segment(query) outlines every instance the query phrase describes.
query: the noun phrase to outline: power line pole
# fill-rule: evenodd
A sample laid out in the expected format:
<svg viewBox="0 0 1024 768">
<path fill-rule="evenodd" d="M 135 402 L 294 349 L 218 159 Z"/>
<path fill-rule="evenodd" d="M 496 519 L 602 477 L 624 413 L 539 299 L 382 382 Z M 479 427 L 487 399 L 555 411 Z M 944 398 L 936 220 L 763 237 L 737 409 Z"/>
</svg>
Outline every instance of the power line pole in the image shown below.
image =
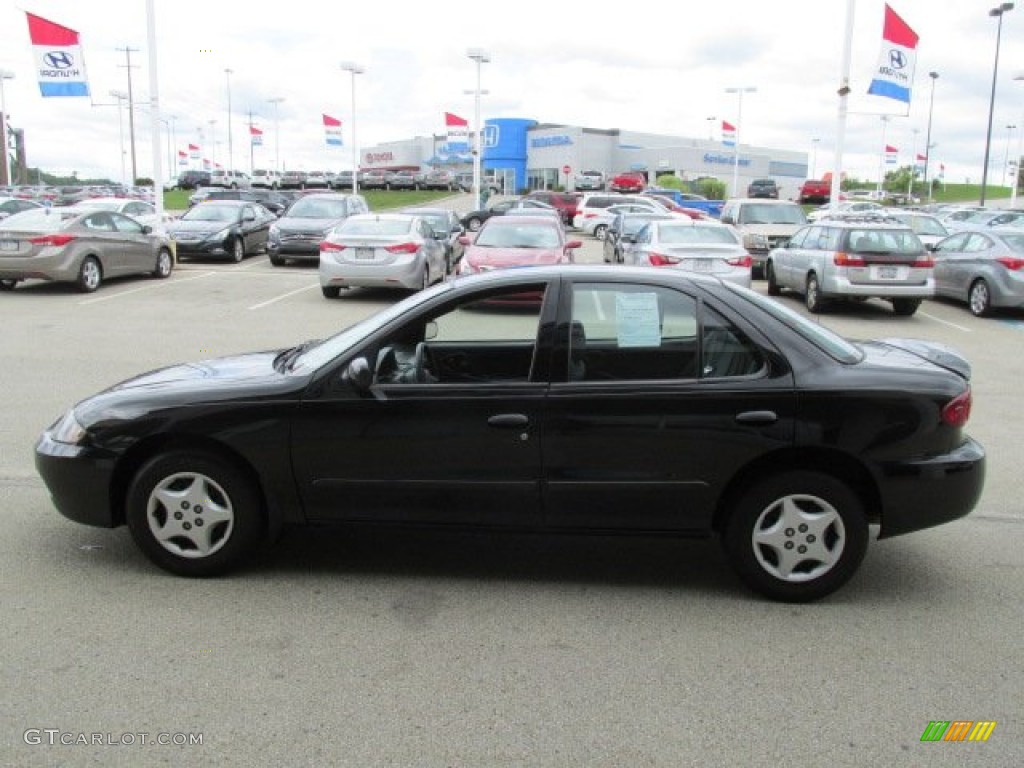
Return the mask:
<svg viewBox="0 0 1024 768">
<path fill-rule="evenodd" d="M 129 128 L 130 137 L 132 180 L 131 186 L 135 186 L 138 177 L 137 170 L 134 119 L 133 94 L 131 71 L 133 67 L 131 63 L 131 53 L 138 52 L 138 49 L 134 49 L 127 46 L 124 48 L 118 48 L 117 51 L 123 51 L 126 56 L 126 65 L 123 67 L 127 69 L 128 83 Z"/>
</svg>

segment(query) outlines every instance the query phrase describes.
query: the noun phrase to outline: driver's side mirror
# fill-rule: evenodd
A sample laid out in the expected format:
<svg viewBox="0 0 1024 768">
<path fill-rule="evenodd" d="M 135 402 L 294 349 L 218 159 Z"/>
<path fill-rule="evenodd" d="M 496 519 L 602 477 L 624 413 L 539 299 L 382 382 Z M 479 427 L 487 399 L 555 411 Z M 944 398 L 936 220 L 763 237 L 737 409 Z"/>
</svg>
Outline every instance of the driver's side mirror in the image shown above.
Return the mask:
<svg viewBox="0 0 1024 768">
<path fill-rule="evenodd" d="M 365 391 L 369 389 L 373 382 L 373 373 L 366 358 L 362 357 L 358 357 L 351 361 L 345 370 L 342 375 L 342 380 L 350 384 L 356 389 L 360 391 Z"/>
</svg>

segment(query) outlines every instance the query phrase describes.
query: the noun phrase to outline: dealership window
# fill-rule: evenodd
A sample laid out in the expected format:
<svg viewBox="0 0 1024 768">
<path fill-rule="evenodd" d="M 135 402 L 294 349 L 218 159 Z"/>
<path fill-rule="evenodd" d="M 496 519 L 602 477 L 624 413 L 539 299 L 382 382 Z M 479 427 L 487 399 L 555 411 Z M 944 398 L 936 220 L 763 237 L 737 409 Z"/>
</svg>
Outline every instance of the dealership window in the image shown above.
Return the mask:
<svg viewBox="0 0 1024 768">
<path fill-rule="evenodd" d="M 545 168 L 541 169 L 528 169 L 527 181 L 528 189 L 533 190 L 543 190 L 552 189 L 564 185 L 564 177 L 558 169 L 552 168 Z"/>
</svg>

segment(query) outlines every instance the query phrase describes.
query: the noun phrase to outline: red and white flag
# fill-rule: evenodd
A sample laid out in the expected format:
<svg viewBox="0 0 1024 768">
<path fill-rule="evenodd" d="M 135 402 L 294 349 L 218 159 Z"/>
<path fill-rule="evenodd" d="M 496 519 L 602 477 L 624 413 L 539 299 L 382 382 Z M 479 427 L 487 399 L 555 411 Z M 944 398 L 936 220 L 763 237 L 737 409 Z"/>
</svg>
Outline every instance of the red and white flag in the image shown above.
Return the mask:
<svg viewBox="0 0 1024 768">
<path fill-rule="evenodd" d="M 250 130 L 251 142 L 253 146 L 261 146 L 263 142 L 263 131 L 255 126 L 250 126 Z"/>
<path fill-rule="evenodd" d="M 885 162 L 892 165 L 896 164 L 898 160 L 898 149 L 890 145 L 885 145 Z"/>
<path fill-rule="evenodd" d="M 84 61 L 78 32 L 33 14 L 26 12 L 37 76 L 42 97 L 88 97 L 90 94 Z"/>
<path fill-rule="evenodd" d="M 445 122 L 447 134 L 447 146 L 448 152 L 453 153 L 465 152 L 469 150 L 469 134 L 468 121 L 452 113 L 445 112 Z"/>
<path fill-rule="evenodd" d="M 736 145 L 736 127 L 732 124 L 724 120 L 721 122 L 722 140 L 722 144 L 728 147 L 732 147 Z"/>
<path fill-rule="evenodd" d="M 339 120 L 326 114 L 322 114 L 323 124 L 325 132 L 326 142 L 328 146 L 343 146 L 342 135 L 342 122 Z"/>
<path fill-rule="evenodd" d="M 200 155 L 200 148 L 198 145 L 189 143 L 188 148 L 189 152 L 192 159 L 198 159 Z"/>
<path fill-rule="evenodd" d="M 911 89 L 913 81 L 916 59 L 916 52 L 919 35 L 886 3 L 880 54 L 868 93 L 904 102 L 909 104 L 911 100 Z"/>
</svg>

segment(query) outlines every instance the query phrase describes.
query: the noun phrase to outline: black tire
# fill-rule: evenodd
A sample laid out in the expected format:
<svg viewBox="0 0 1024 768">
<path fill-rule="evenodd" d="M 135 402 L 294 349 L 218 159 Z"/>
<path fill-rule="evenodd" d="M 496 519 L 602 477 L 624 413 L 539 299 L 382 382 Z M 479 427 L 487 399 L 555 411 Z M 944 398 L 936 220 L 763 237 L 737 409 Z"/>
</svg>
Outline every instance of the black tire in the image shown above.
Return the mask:
<svg viewBox="0 0 1024 768">
<path fill-rule="evenodd" d="M 921 304 L 921 300 L 917 299 L 910 299 L 903 298 L 892 300 L 894 314 L 898 316 L 912 316 L 917 310 Z"/>
<path fill-rule="evenodd" d="M 137 545 L 150 560 L 163 569 L 180 576 L 201 577 L 219 575 L 231 569 L 255 550 L 265 527 L 262 500 L 254 483 L 232 465 L 214 454 L 203 452 L 173 451 L 152 458 L 142 466 L 132 481 L 126 500 L 126 522 Z"/>
<path fill-rule="evenodd" d="M 771 262 L 766 262 L 764 267 L 767 283 L 767 293 L 771 296 L 779 296 L 783 292 L 777 282 L 773 266 Z"/>
<path fill-rule="evenodd" d="M 231 244 L 231 260 L 235 263 L 240 263 L 245 257 L 245 249 L 243 237 L 235 237 Z"/>
<path fill-rule="evenodd" d="M 861 500 L 844 483 L 829 475 L 811 471 L 791 471 L 766 478 L 750 487 L 737 502 L 724 530 L 723 544 L 733 567 L 748 586 L 768 598 L 789 602 L 806 602 L 824 597 L 846 583 L 857 570 L 865 554 L 868 540 L 868 527 Z"/>
<path fill-rule="evenodd" d="M 80 267 L 76 281 L 76 284 L 80 292 L 89 293 L 94 292 L 100 287 L 103 277 L 102 267 L 99 261 L 93 256 L 88 256 L 83 261 Z"/>
<path fill-rule="evenodd" d="M 812 274 L 807 277 L 805 291 L 805 305 L 808 311 L 815 314 L 823 312 L 825 302 L 821 296 L 819 281 L 816 275 Z"/>
<path fill-rule="evenodd" d="M 466 226 L 468 230 L 474 232 L 479 231 L 482 225 L 483 221 L 478 217 L 470 217 L 466 222 Z"/>
<path fill-rule="evenodd" d="M 991 293 L 988 285 L 984 279 L 979 278 L 974 281 L 969 288 L 967 302 L 970 310 L 976 317 L 985 317 L 992 314 Z"/>
<path fill-rule="evenodd" d="M 607 231 L 607 225 L 600 224 L 596 226 L 593 233 L 595 238 L 599 241 L 604 241 Z"/>
<path fill-rule="evenodd" d="M 157 255 L 155 266 L 152 273 L 153 277 L 160 279 L 164 279 L 169 277 L 173 269 L 173 258 L 169 249 L 161 248 Z"/>
<path fill-rule="evenodd" d="M 2 279 L 0 282 L 0 291 L 13 291 L 19 281 L 15 279 Z"/>
<path fill-rule="evenodd" d="M 286 262 L 286 259 L 277 254 L 269 253 L 269 260 L 272 266 L 278 267 L 280 266 L 284 266 Z"/>
<path fill-rule="evenodd" d="M 331 299 L 335 299 L 339 297 L 340 293 L 340 287 L 336 286 L 322 286 L 322 293 L 325 298 Z"/>
</svg>

